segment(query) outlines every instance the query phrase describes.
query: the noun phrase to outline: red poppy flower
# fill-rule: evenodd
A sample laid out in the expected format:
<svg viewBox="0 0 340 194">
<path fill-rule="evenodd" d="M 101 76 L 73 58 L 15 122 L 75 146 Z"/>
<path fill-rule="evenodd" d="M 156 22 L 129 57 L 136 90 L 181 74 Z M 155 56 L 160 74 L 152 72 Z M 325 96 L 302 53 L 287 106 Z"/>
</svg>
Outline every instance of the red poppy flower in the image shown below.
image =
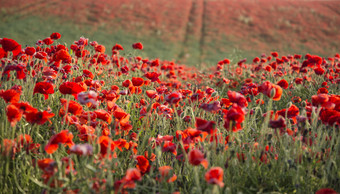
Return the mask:
<svg viewBox="0 0 340 194">
<path fill-rule="evenodd" d="M 276 58 L 277 57 L 279 56 L 278 52 L 271 52 L 271 55 Z"/>
<path fill-rule="evenodd" d="M 108 123 L 109 124 L 111 123 L 112 119 L 111 115 L 107 111 L 100 109 L 96 110 L 93 112 L 96 113 L 98 119 L 100 119 Z"/>
<path fill-rule="evenodd" d="M 61 187 L 63 183 L 60 181 L 54 178 L 53 175 L 58 172 L 58 167 L 57 163 L 53 160 L 48 158 L 42 160 L 38 160 L 38 165 L 43 171 L 44 172 L 42 176 L 43 179 L 45 184 L 49 183 L 49 187 L 55 188 L 56 187 Z M 73 169 L 74 164 L 72 160 L 69 158 L 65 157 L 61 159 L 62 164 L 62 168 L 65 169 L 65 174 L 69 174 L 70 172 L 74 172 L 74 167 Z"/>
<path fill-rule="evenodd" d="M 277 68 L 277 63 L 275 62 L 273 62 L 269 64 L 275 71 Z"/>
<path fill-rule="evenodd" d="M 220 186 L 221 187 L 225 186 L 224 185 L 223 180 L 223 169 L 220 167 L 213 167 L 208 171 L 206 172 L 205 176 L 205 180 L 210 184 L 216 184 Z"/>
<path fill-rule="evenodd" d="M 300 97 L 296 96 L 292 97 L 291 101 L 294 103 L 300 103 L 302 101 Z"/>
<path fill-rule="evenodd" d="M 124 50 L 122 46 L 118 44 L 117 43 L 114 47 L 113 45 L 112 51 L 117 50 Z"/>
<path fill-rule="evenodd" d="M 7 118 L 10 123 L 12 127 L 16 125 L 17 122 L 21 120 L 22 115 L 22 111 L 14 105 L 12 104 L 11 104 L 7 106 L 6 111 Z"/>
<path fill-rule="evenodd" d="M 260 61 L 260 58 L 259 57 L 255 57 L 253 60 L 253 63 L 256 63 Z"/>
<path fill-rule="evenodd" d="M 323 61 L 323 58 L 316 55 L 314 55 L 306 54 L 305 57 L 307 60 L 303 62 L 302 67 L 309 66 L 307 67 L 311 67 L 315 65 L 321 65 Z"/>
<path fill-rule="evenodd" d="M 42 170 L 43 170 L 45 174 L 54 174 L 55 170 L 56 166 L 57 167 L 56 163 L 53 159 L 47 158 L 39 160 L 38 161 L 38 167 Z"/>
<path fill-rule="evenodd" d="M 52 39 L 56 40 L 61 38 L 61 34 L 57 32 L 55 32 L 51 34 L 50 37 Z"/>
<path fill-rule="evenodd" d="M 113 141 L 114 145 L 114 147 L 120 149 L 118 150 L 123 151 L 123 149 L 124 147 L 127 151 L 130 147 L 129 141 L 128 143 L 127 140 L 120 138 L 120 139 Z"/>
<path fill-rule="evenodd" d="M 229 107 L 233 104 L 232 103 L 229 99 L 225 98 L 222 98 L 221 100 L 221 104 L 226 107 L 228 108 Z"/>
<path fill-rule="evenodd" d="M 14 157 L 14 154 L 17 152 L 16 143 L 14 140 L 10 139 L 3 139 L 1 144 L 0 145 L 0 150 L 2 155 L 6 156 L 10 156 Z M 2 148 L 1 145 L 3 146 Z"/>
<path fill-rule="evenodd" d="M 183 142 L 185 142 L 187 140 L 191 142 L 191 140 L 194 140 L 196 143 L 196 140 L 200 141 L 204 141 L 203 140 L 201 136 L 202 133 L 204 139 L 204 136 L 206 136 L 206 133 L 196 129 L 192 128 L 189 128 L 183 131 L 179 131 L 181 130 L 176 131 L 176 138 L 179 139 L 179 135 L 183 136 L 182 137 Z"/>
<path fill-rule="evenodd" d="M 136 168 L 137 166 L 137 170 L 138 168 L 142 174 L 144 174 L 150 171 L 150 166 L 149 162 L 144 156 L 140 155 L 136 157 L 137 163 Z"/>
<path fill-rule="evenodd" d="M 228 59 L 224 59 L 223 62 L 223 64 L 230 64 L 230 60 Z"/>
<path fill-rule="evenodd" d="M 295 117 L 299 115 L 299 108 L 297 106 L 293 105 L 288 109 L 287 113 L 287 118 L 291 118 Z M 285 117 L 286 115 L 286 109 L 282 109 L 284 110 L 277 111 L 277 115 L 279 115 L 283 117 Z"/>
<path fill-rule="evenodd" d="M 25 51 L 25 55 L 26 54 L 30 56 L 33 56 L 34 55 L 36 51 L 34 47 L 26 47 Z"/>
<path fill-rule="evenodd" d="M 197 130 L 204 131 L 210 134 L 211 134 L 215 131 L 216 127 L 216 125 L 215 121 L 208 121 L 200 118 L 196 118 L 196 125 L 195 123 Z"/>
<path fill-rule="evenodd" d="M 283 79 L 281 80 L 276 84 L 278 85 L 284 89 L 287 89 L 289 85 L 287 81 Z"/>
<path fill-rule="evenodd" d="M 97 41 L 94 41 L 90 42 L 90 45 L 94 47 L 95 47 L 99 44 L 98 43 Z"/>
<path fill-rule="evenodd" d="M 191 96 L 193 93 L 191 90 L 182 89 L 179 91 L 183 96 L 187 97 Z"/>
<path fill-rule="evenodd" d="M 65 144 L 69 147 L 71 147 L 74 145 L 73 140 L 72 142 L 73 136 L 71 132 L 70 134 L 68 130 L 62 130 L 61 132 L 51 137 L 48 143 L 45 147 L 45 151 L 49 154 L 51 154 L 55 152 L 58 148 L 60 143 L 61 144 Z"/>
<path fill-rule="evenodd" d="M 248 106 L 248 103 L 246 98 L 240 93 L 234 91 L 230 91 L 230 89 L 227 93 L 228 95 L 228 99 L 229 97 L 230 102 L 235 103 L 236 103 L 242 108 L 244 108 Z"/>
<path fill-rule="evenodd" d="M 48 94 L 52 94 L 54 93 L 54 89 L 52 84 L 48 82 L 37 82 L 39 83 L 35 83 L 37 84 L 35 85 L 33 94 L 38 93 L 43 94 L 45 98 L 45 100 L 47 100 L 49 96 L 48 95 Z"/>
<path fill-rule="evenodd" d="M 81 38 L 79 39 L 80 40 L 73 42 L 79 46 L 82 46 L 83 47 L 88 45 L 88 39 L 83 37 L 79 37 Z"/>
<path fill-rule="evenodd" d="M 239 106 L 235 104 L 236 105 L 232 105 L 231 109 L 227 112 L 226 118 L 229 120 L 233 121 L 237 123 L 241 123 L 243 122 L 245 118 L 245 114 L 246 112 Z"/>
<path fill-rule="evenodd" d="M 195 166 L 202 164 L 202 165 L 206 170 L 208 166 L 208 161 L 204 158 L 204 154 L 199 150 L 198 149 L 194 149 L 189 152 L 189 163 Z"/>
<path fill-rule="evenodd" d="M 24 79 L 26 78 L 26 74 L 27 70 L 25 65 L 21 63 L 20 63 L 16 65 L 6 65 L 6 66 L 3 71 L 2 74 L 3 78 L 6 74 L 7 76 L 7 81 L 9 80 L 10 76 L 10 72 L 12 71 L 16 71 L 16 78 L 19 79 Z"/>
<path fill-rule="evenodd" d="M 37 151 L 37 150 L 40 146 L 40 144 L 33 143 L 33 141 L 30 135 L 24 134 L 25 135 L 21 135 L 16 138 L 17 146 L 17 147 L 19 150 L 23 148 L 25 149 L 27 153 L 30 151 Z"/>
<path fill-rule="evenodd" d="M 151 62 L 150 66 L 153 67 L 157 67 L 161 64 L 160 63 L 159 59 L 156 59 L 152 61 Z"/>
<path fill-rule="evenodd" d="M 64 50 L 68 51 L 68 48 L 64 45 L 58 44 L 56 47 L 51 47 L 51 49 L 55 49 L 54 48 L 57 50 L 55 51 Z"/>
<path fill-rule="evenodd" d="M 42 41 L 47 45 L 49 45 L 53 44 L 54 41 L 52 41 L 54 40 L 49 37 L 46 38 Z"/>
<path fill-rule="evenodd" d="M 80 120 L 77 116 L 73 115 L 65 115 L 64 119 L 66 124 L 71 125 L 76 125 L 80 123 Z"/>
<path fill-rule="evenodd" d="M 50 78 L 54 79 L 58 76 L 57 75 L 58 72 L 53 69 L 49 67 L 45 66 L 42 71 L 43 78 Z"/>
<path fill-rule="evenodd" d="M 256 101 L 256 105 L 257 104 L 263 105 L 265 103 L 264 100 L 260 99 L 257 99 Z"/>
<path fill-rule="evenodd" d="M 84 70 L 83 71 L 83 77 L 88 77 L 86 78 L 94 79 L 94 76 L 92 72 L 86 69 Z M 80 76 L 79 78 L 81 78 Z"/>
<path fill-rule="evenodd" d="M 269 127 L 274 128 L 285 128 L 286 126 L 286 122 L 284 118 L 280 116 L 277 120 L 270 120 L 269 123 Z"/>
<path fill-rule="evenodd" d="M 77 94 L 83 91 L 85 91 L 80 85 L 74 82 L 64 82 L 59 86 L 59 90 L 62 94 L 67 95 L 65 94 L 69 94 L 73 95 L 77 100 Z"/>
<path fill-rule="evenodd" d="M 54 60 L 58 62 L 63 61 L 61 62 L 67 63 L 68 63 L 68 64 L 72 62 L 72 58 L 68 52 L 64 49 L 60 49 L 62 50 L 57 51 L 53 57 Z"/>
<path fill-rule="evenodd" d="M 162 152 L 170 152 L 176 156 L 177 155 L 176 144 L 172 143 L 174 142 L 168 141 L 164 141 L 164 144 L 162 148 Z"/>
<path fill-rule="evenodd" d="M 146 90 L 146 94 L 149 98 L 153 99 L 158 97 L 158 95 L 156 91 L 152 90 Z"/>
<path fill-rule="evenodd" d="M 7 57 L 7 52 L 2 48 L 0 48 L 0 59 L 5 58 L 3 57 Z"/>
<path fill-rule="evenodd" d="M 0 90 L 0 97 L 2 97 L 5 101 L 6 103 L 10 102 L 11 103 L 15 103 L 19 101 L 20 99 L 21 92 L 18 91 L 13 89 L 9 89 L 5 91 L 4 90 Z"/>
<path fill-rule="evenodd" d="M 35 58 L 47 61 L 47 53 L 42 51 L 38 51 L 40 52 L 36 52 L 34 56 Z"/>
<path fill-rule="evenodd" d="M 302 84 L 303 80 L 302 78 L 297 78 L 299 77 L 295 78 L 295 83 L 298 85 Z"/>
<path fill-rule="evenodd" d="M 72 67 L 71 65 L 66 65 L 61 68 L 61 72 L 65 75 L 70 74 L 72 75 L 73 74 Z M 81 84 L 80 81 L 79 84 Z"/>
<path fill-rule="evenodd" d="M 95 51 L 101 53 L 105 53 L 105 49 L 106 51 L 105 46 L 101 45 L 97 45 L 96 47 L 95 45 Z"/>
<path fill-rule="evenodd" d="M 273 84 L 268 81 L 267 81 L 263 83 L 258 87 L 259 92 L 260 92 L 267 96 L 275 101 L 279 101 L 281 99 L 282 93 L 282 88 L 280 86 Z"/>
<path fill-rule="evenodd" d="M 105 157 L 106 156 L 108 151 L 110 150 L 110 151 L 114 150 L 115 146 L 112 140 L 107 136 L 100 136 L 98 140 L 98 142 L 100 146 L 100 152 L 102 157 Z"/>
<path fill-rule="evenodd" d="M 64 108 L 60 109 L 60 115 L 65 115 L 65 110 L 67 106 L 67 109 L 68 107 L 67 112 L 71 113 L 75 115 L 81 115 L 82 111 L 83 113 L 83 108 L 80 104 L 76 102 L 71 100 L 69 101 L 65 100 L 67 99 L 60 98 L 60 102 L 62 103 L 63 107 Z"/>
<path fill-rule="evenodd" d="M 209 95 L 211 95 L 216 91 L 212 88 L 207 88 L 205 92 Z"/>
<path fill-rule="evenodd" d="M 72 44 L 71 46 L 70 44 L 70 49 L 74 51 L 74 52 L 78 50 L 79 49 L 78 45 Z"/>
<path fill-rule="evenodd" d="M 95 130 L 92 126 L 89 126 L 84 124 L 82 125 L 76 125 L 77 127 L 78 133 L 79 131 L 78 137 L 79 137 L 81 141 L 88 141 L 93 140 L 96 136 L 95 134 L 94 136 Z M 86 118 L 86 120 L 90 117 L 89 121 L 90 120 L 92 120 L 91 115 L 87 114 L 88 118 Z M 86 115 L 84 114 L 80 117 L 85 117 Z"/>
<path fill-rule="evenodd" d="M 130 114 L 127 113 L 123 110 L 119 108 L 120 109 L 118 109 L 113 112 L 113 116 L 119 121 L 121 125 L 124 125 L 128 124 L 130 118 Z"/>
<path fill-rule="evenodd" d="M 232 129 L 234 133 L 235 132 L 242 130 L 242 128 L 241 123 L 244 121 L 246 112 L 245 110 L 236 104 L 233 104 L 231 108 L 227 112 L 225 117 L 225 121 L 224 125 L 225 129 L 229 131 L 230 130 Z"/>
<path fill-rule="evenodd" d="M 153 153 L 149 154 L 148 151 L 145 151 L 144 154 L 145 158 L 146 158 L 150 161 L 154 162 L 156 159 L 156 155 Z"/>
<path fill-rule="evenodd" d="M 87 50 L 85 49 L 81 50 L 83 49 L 79 49 L 75 52 L 75 56 L 79 58 L 86 57 L 84 56 L 90 55 L 90 52 Z M 96 62 L 101 63 L 106 63 L 105 57 L 101 56 L 99 56 L 98 59 L 98 61 Z"/>
<path fill-rule="evenodd" d="M 18 109 L 25 114 L 31 112 L 37 112 L 38 110 L 30 105 L 29 103 L 25 102 L 22 102 L 18 103 L 13 103 L 13 105 L 15 105 Z"/>
<path fill-rule="evenodd" d="M 320 93 L 322 94 L 314 95 L 311 97 L 312 105 L 315 106 L 326 104 L 329 100 L 329 96 L 330 95 L 326 94 Z"/>
<path fill-rule="evenodd" d="M 143 48 L 143 47 L 142 43 L 138 42 L 139 43 L 135 43 L 132 45 L 133 49 L 137 49 L 142 50 Z"/>
<path fill-rule="evenodd" d="M 54 117 L 54 115 L 53 113 L 49 113 L 46 111 L 42 111 L 44 112 L 29 112 L 25 114 L 25 117 L 26 121 L 32 124 L 36 124 L 41 125 L 45 123 L 47 121 L 52 122 L 48 119 Z"/>
<path fill-rule="evenodd" d="M 335 110 L 329 109 L 327 109 L 323 108 L 320 113 L 320 120 L 325 124 L 329 124 L 327 125 L 333 126 L 335 124 L 340 125 L 340 112 Z"/>
<path fill-rule="evenodd" d="M 152 81 L 150 82 L 159 82 L 160 80 L 159 81 L 159 77 L 161 74 L 160 73 L 152 72 L 148 72 L 143 75 L 148 78 L 150 80 Z"/>
<path fill-rule="evenodd" d="M 143 86 L 144 82 L 143 78 L 137 77 L 132 77 L 132 81 L 131 79 L 133 86 L 134 86 L 138 87 Z"/>
<path fill-rule="evenodd" d="M 122 177 L 124 178 L 114 183 L 115 193 L 126 193 L 125 189 L 132 189 L 136 187 L 135 181 L 140 181 L 142 176 L 139 170 L 135 168 L 131 169 L 131 168 L 127 170 L 125 177 Z"/>
<path fill-rule="evenodd" d="M 128 87 L 132 86 L 132 82 L 130 80 L 126 80 L 122 82 L 123 87 Z"/>
<path fill-rule="evenodd" d="M 168 176 L 170 171 L 172 168 L 173 167 L 167 166 L 162 166 L 158 168 L 158 169 L 160 173 L 162 178 L 167 177 Z"/>
<path fill-rule="evenodd" d="M 20 55 L 21 49 L 21 45 L 16 42 L 15 40 L 6 38 L 3 38 L 0 42 L 2 45 L 3 50 L 6 52 L 10 51 L 12 52 L 14 57 L 18 55 L 19 53 Z"/>
<path fill-rule="evenodd" d="M 299 115 L 299 108 L 297 106 L 293 105 L 288 109 L 287 115 L 289 119 L 290 118 L 295 117 Z"/>
<path fill-rule="evenodd" d="M 162 166 L 158 168 L 158 169 L 160 173 L 160 177 L 159 181 L 162 181 L 169 176 L 170 172 L 172 169 L 172 167 L 168 166 Z M 178 178 L 176 177 L 178 176 L 174 175 L 168 179 L 167 182 L 169 183 L 173 182 Z"/>
<path fill-rule="evenodd" d="M 182 94 L 178 92 L 174 92 L 170 94 L 165 97 L 165 99 L 168 103 L 173 104 L 177 104 L 182 98 Z"/>
<path fill-rule="evenodd" d="M 324 87 L 318 89 L 317 94 L 322 94 L 323 93 L 324 94 L 328 94 L 328 90 Z"/>
<path fill-rule="evenodd" d="M 316 194 L 336 194 L 338 193 L 334 190 L 329 188 L 322 188 L 324 189 L 319 189 L 319 190 L 314 193 Z"/>
<path fill-rule="evenodd" d="M 201 108 L 208 112 L 212 112 L 215 113 L 221 109 L 221 106 L 219 101 L 215 101 L 209 104 L 205 103 L 203 103 L 201 104 L 200 107 Z"/>
<path fill-rule="evenodd" d="M 295 54 L 294 57 L 294 59 L 301 59 L 302 57 L 302 55 Z"/>
<path fill-rule="evenodd" d="M 293 104 L 293 105 L 288 108 L 287 116 L 288 118 L 292 118 L 298 116 L 300 112 L 299 113 L 299 108 Z"/>
<path fill-rule="evenodd" d="M 324 74 L 325 70 L 319 66 L 318 67 L 314 69 L 315 74 L 320 75 Z"/>
<path fill-rule="evenodd" d="M 138 181 L 142 180 L 142 178 L 141 174 L 139 170 L 134 168 L 133 169 L 131 168 L 129 169 L 128 169 L 125 176 L 125 180 L 128 181 Z"/>
</svg>

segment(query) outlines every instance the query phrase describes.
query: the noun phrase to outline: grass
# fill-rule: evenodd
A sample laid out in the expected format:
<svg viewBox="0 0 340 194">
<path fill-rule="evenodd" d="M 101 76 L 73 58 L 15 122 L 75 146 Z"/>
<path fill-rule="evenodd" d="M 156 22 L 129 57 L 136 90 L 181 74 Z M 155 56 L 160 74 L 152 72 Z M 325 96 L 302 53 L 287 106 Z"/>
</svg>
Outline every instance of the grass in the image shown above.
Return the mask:
<svg viewBox="0 0 340 194">
<path fill-rule="evenodd" d="M 27 16 L 23 17 L 17 16 L 7 16 L 2 18 L 0 29 L 0 36 L 17 40 L 20 44 L 24 45 L 33 46 L 37 40 L 41 40 L 47 37 L 52 32 L 59 32 L 63 35 L 61 43 L 65 43 L 70 46 L 73 42 L 83 36 L 96 41 L 105 46 L 109 51 L 115 43 L 119 43 L 126 49 L 128 53 L 134 53 L 130 46 L 136 42 L 141 42 L 145 43 L 145 47 L 143 53 L 141 53 L 142 57 L 149 57 L 150 59 L 159 58 L 164 60 L 177 61 L 184 63 L 188 65 L 197 66 L 202 63 L 212 66 L 216 64 L 220 59 L 227 58 L 233 59 L 234 61 L 246 58 L 250 60 L 261 54 L 259 51 L 243 49 L 242 42 L 236 42 L 232 35 L 224 36 L 206 41 L 201 45 L 196 37 L 189 36 L 187 42 L 183 43 L 179 41 L 168 41 L 155 33 L 150 35 L 137 35 L 132 32 L 128 32 L 121 30 L 117 26 L 106 25 L 95 27 L 90 24 L 75 24 L 70 21 L 66 21 L 50 17 L 42 18 L 39 16 Z M 282 54 L 298 52 L 287 47 Z M 303 51 L 308 50 L 301 45 Z"/>
<path fill-rule="evenodd" d="M 116 26 L 104 26 L 95 28 L 89 24 L 75 24 L 71 22 L 49 17 L 45 18 L 42 18 L 38 16 L 27 16 L 23 18 L 14 16 L 7 16 L 2 22 L 0 29 L 0 33 L 1 37 L 8 37 L 16 40 L 23 45 L 33 46 L 37 40 L 41 40 L 49 36 L 53 32 L 58 32 L 62 34 L 63 43 L 70 45 L 74 43 L 72 42 L 82 36 L 95 40 L 99 43 L 105 46 L 107 50 L 111 50 L 112 46 L 117 43 L 121 44 L 129 53 L 133 53 L 131 46 L 133 43 L 140 42 L 145 42 L 149 43 L 144 48 L 143 57 L 156 58 L 161 58 L 165 60 L 175 60 L 175 58 L 180 52 L 180 43 L 173 43 L 156 36 L 136 36 L 131 33 L 119 30 Z"/>
</svg>

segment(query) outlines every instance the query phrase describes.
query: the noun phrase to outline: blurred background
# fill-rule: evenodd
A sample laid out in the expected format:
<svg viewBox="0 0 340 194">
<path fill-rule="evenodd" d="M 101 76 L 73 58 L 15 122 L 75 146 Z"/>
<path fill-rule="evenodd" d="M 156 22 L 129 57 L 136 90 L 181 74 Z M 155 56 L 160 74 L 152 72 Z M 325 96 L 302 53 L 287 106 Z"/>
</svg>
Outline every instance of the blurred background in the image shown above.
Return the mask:
<svg viewBox="0 0 340 194">
<path fill-rule="evenodd" d="M 125 53 L 133 53 L 131 45 L 136 42 L 142 42 L 145 50 L 135 53 L 144 57 L 174 60 L 191 65 L 203 64 L 212 65 L 225 58 L 236 60 L 247 57 L 249 61 L 264 53 L 268 54 L 272 51 L 277 51 L 281 55 L 309 53 L 329 57 L 340 51 L 340 1 L 284 0 L 47 0 L 0 0 L 0 36 L 14 39 L 22 45 L 34 45 L 37 40 L 46 38 L 53 32 L 60 32 L 62 36 L 60 43 L 69 45 L 83 36 L 106 46 L 107 54 L 110 54 L 112 46 L 117 43 L 122 45 L 125 49 Z"/>
</svg>

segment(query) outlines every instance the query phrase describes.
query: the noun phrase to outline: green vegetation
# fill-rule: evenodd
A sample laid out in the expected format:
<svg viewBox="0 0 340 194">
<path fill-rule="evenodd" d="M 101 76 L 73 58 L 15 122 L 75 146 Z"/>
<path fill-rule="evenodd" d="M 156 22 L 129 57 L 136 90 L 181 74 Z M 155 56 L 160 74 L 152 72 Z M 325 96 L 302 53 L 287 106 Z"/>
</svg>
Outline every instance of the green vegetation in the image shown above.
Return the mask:
<svg viewBox="0 0 340 194">
<path fill-rule="evenodd" d="M 56 54 L 50 53 L 47 62 L 34 57 L 30 58 L 19 57 L 19 61 L 26 64 L 33 60 L 33 65 L 27 65 L 24 79 L 16 79 L 18 69 L 14 67 L 7 82 L 7 74 L 2 74 L 0 106 L 5 108 L 0 109 L 0 190 L 5 193 L 64 193 L 68 192 L 91 193 L 111 193 L 125 191 L 136 193 L 266 193 L 270 192 L 287 193 L 312 193 L 322 188 L 330 188 L 339 191 L 340 155 L 339 117 L 339 85 L 323 75 L 317 75 L 312 67 L 307 67 L 307 73 L 297 72 L 290 64 L 301 65 L 302 60 L 293 60 L 280 64 L 277 70 L 267 71 L 263 68 L 256 72 L 251 65 L 239 72 L 235 63 L 222 65 L 218 71 L 220 75 L 212 76 L 217 70 L 210 71 L 205 69 L 203 74 L 191 68 L 175 64 L 166 68 L 169 64 L 161 61 L 160 66 L 142 67 L 142 62 L 137 62 L 133 55 L 125 55 L 126 51 L 121 51 L 121 55 L 128 61 L 125 65 L 131 70 L 126 72 L 116 66 L 109 56 L 107 65 L 97 64 L 89 65 L 90 61 L 97 58 L 92 47 L 83 47 L 91 53 L 88 59 L 69 56 L 72 60 L 59 63 L 61 69 L 55 70 Z M 84 103 L 70 94 L 63 94 L 61 85 L 76 80 L 79 87 L 87 84 L 86 95 L 90 90 L 99 95 L 95 102 L 101 102 L 96 106 Z M 30 112 L 29 108 L 20 108 L 17 113 L 10 114 L 11 110 L 16 110 L 16 102 L 4 102 L 10 96 L 3 93 L 11 88 L 20 94 L 20 102 L 26 102 L 37 110 Z M 42 94 L 48 90 L 36 90 L 36 83 L 43 82 L 53 84 L 54 91 L 48 94 L 49 98 L 45 100 Z M 149 80 L 144 76 L 147 71 L 160 73 L 160 82 L 143 82 L 144 85 L 133 79 Z M 44 111 L 54 115 L 43 123 L 34 123 L 43 118 L 41 115 L 32 120 L 29 119 L 34 111 Z M 222 178 L 214 180 L 206 175 L 212 167 L 222 167 Z M 86 143 L 94 149 L 91 153 L 73 152 L 73 146 Z M 325 74 L 335 76 L 334 71 L 337 67 L 327 60 L 327 65 L 322 66 Z M 78 104 L 82 111 L 76 114 L 71 107 L 71 100 Z M 284 89 L 277 85 L 278 81 L 285 79 L 290 86 Z M 13 125 L 8 119 L 20 113 L 22 117 Z M 213 108 L 202 108 L 208 104 L 218 103 L 221 107 Z M 311 65 L 315 65 L 320 58 L 312 55 Z M 28 135 L 33 139 L 20 141 L 20 135 Z M 203 156 L 191 155 L 192 150 L 200 150 Z M 266 91 L 260 90 L 268 80 L 270 88 Z M 226 77 L 231 83 L 216 84 Z M 250 74 L 254 74 L 251 85 L 247 84 Z M 166 167 L 170 169 L 168 174 L 163 172 L 160 167 Z M 72 137 L 61 136 L 67 129 Z M 67 71 L 67 64 L 80 69 L 72 68 L 72 72 Z M 244 92 L 251 86 L 257 89 L 252 92 Z M 295 80 L 306 75 L 305 80 L 300 83 Z M 125 80 L 132 80 L 132 85 L 125 86 Z M 148 96 L 148 90 L 155 91 L 155 96 Z M 284 123 L 273 125 L 278 119 L 283 119 Z M 209 124 L 198 123 L 199 119 L 206 120 Z M 289 72 L 280 76 L 274 76 L 274 73 Z M 201 163 L 204 159 L 207 163 L 206 169 Z M 319 88 L 328 85 L 327 94 L 324 89 Z M 296 101 L 291 99 L 296 96 L 302 98 Z M 52 144 L 58 147 L 51 152 Z M 133 169 L 136 174 L 127 176 Z M 134 54 L 139 54 L 145 52 L 136 50 Z M 174 68 L 172 74 L 167 68 Z M 36 76 L 30 74 L 35 69 Z M 48 75 L 55 72 L 55 77 Z M 93 36 L 104 36 L 102 33 Z M 273 118 L 269 115 L 273 110 Z M 18 85 L 22 87 L 19 93 Z"/>
</svg>

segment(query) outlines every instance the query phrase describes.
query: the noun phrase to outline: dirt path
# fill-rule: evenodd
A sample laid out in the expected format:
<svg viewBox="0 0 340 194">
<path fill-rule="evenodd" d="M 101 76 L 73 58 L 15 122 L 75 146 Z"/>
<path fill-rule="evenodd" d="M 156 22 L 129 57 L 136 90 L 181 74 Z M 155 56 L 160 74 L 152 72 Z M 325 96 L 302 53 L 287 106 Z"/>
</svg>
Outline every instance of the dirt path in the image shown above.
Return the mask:
<svg viewBox="0 0 340 194">
<path fill-rule="evenodd" d="M 202 19 L 201 17 L 202 24 L 201 27 L 199 47 L 200 58 L 199 63 L 200 65 L 203 62 L 204 58 L 204 52 L 205 36 L 205 27 L 206 10 L 207 5 L 205 4 L 207 3 L 206 0 L 201 0 L 203 1 L 202 5 L 203 3 L 203 10 L 201 15 Z"/>
<path fill-rule="evenodd" d="M 198 52 L 199 57 L 202 53 L 201 44 L 204 40 L 203 35 L 203 25 L 204 13 L 203 15 L 204 7 L 204 0 L 192 0 L 190 11 L 188 18 L 183 41 L 181 50 L 179 53 L 178 57 L 181 61 L 185 61 L 189 58 L 194 57 L 193 54 Z"/>
</svg>

